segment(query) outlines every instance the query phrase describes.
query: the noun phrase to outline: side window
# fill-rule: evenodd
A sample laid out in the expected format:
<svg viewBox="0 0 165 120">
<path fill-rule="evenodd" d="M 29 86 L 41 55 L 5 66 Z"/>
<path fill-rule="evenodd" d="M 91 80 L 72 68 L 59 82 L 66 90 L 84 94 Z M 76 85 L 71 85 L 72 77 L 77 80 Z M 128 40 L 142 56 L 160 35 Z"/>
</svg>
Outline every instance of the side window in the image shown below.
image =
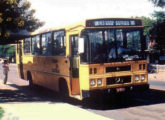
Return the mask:
<svg viewBox="0 0 165 120">
<path fill-rule="evenodd" d="M 36 40 L 36 36 L 33 36 L 32 39 L 32 53 L 34 56 L 35 52 L 34 50 L 36 45 L 35 46 Z"/>
<path fill-rule="evenodd" d="M 40 44 L 40 35 L 38 35 L 33 37 L 32 38 L 32 54 L 35 55 L 40 55 L 41 51 L 40 53 L 40 47 L 41 49 Z"/>
<path fill-rule="evenodd" d="M 24 41 L 24 53 L 30 53 L 30 44 L 31 38 L 25 38 Z"/>
<path fill-rule="evenodd" d="M 47 34 L 42 34 L 41 40 L 42 40 L 41 44 L 42 46 L 42 55 L 47 56 L 53 55 L 52 54 L 52 44 L 51 46 L 52 41 L 51 37 L 51 33 L 45 33 Z"/>
<path fill-rule="evenodd" d="M 56 31 L 55 33 L 54 31 L 53 38 L 54 38 L 53 45 L 53 55 L 58 56 L 64 56 L 65 54 L 66 49 L 65 51 L 66 46 L 65 33 L 64 31 Z"/>
</svg>

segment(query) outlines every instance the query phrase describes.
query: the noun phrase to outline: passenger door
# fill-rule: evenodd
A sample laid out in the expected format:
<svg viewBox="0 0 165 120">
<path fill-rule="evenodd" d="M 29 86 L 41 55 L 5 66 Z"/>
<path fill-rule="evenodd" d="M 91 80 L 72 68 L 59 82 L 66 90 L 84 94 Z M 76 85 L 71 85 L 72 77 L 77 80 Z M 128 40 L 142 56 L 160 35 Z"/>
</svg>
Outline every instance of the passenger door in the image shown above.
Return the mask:
<svg viewBox="0 0 165 120">
<path fill-rule="evenodd" d="M 72 93 L 74 95 L 78 95 L 80 94 L 80 90 L 79 77 L 79 64 L 78 49 L 78 35 L 71 35 L 70 38 L 70 48 L 71 64 L 71 83 L 72 87 L 71 85 Z"/>
</svg>

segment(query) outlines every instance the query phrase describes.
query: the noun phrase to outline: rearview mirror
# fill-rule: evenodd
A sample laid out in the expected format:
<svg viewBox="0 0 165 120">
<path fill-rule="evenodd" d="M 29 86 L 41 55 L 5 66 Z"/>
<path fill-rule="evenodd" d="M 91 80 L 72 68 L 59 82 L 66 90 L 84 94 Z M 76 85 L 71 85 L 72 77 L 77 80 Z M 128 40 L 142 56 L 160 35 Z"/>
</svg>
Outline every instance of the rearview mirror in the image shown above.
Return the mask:
<svg viewBox="0 0 165 120">
<path fill-rule="evenodd" d="M 84 38 L 79 38 L 78 50 L 79 54 L 85 53 L 84 52 Z"/>
</svg>

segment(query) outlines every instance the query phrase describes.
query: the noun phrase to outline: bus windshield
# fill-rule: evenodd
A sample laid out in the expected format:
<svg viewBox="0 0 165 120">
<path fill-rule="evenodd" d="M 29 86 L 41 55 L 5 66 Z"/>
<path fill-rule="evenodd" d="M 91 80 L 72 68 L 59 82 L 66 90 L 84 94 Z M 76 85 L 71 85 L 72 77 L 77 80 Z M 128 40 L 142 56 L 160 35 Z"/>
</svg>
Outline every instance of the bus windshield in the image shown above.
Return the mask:
<svg viewBox="0 0 165 120">
<path fill-rule="evenodd" d="M 119 61 L 123 61 L 139 59 L 144 59 L 144 55 L 142 55 L 142 42 L 141 38 L 142 38 L 141 30 L 133 29 L 103 29 L 93 30 L 89 29 L 91 30 L 85 30 L 82 32 L 81 37 L 83 37 L 85 41 L 85 51 L 82 55 L 81 53 L 81 62 L 94 63 L 102 63 Z"/>
</svg>

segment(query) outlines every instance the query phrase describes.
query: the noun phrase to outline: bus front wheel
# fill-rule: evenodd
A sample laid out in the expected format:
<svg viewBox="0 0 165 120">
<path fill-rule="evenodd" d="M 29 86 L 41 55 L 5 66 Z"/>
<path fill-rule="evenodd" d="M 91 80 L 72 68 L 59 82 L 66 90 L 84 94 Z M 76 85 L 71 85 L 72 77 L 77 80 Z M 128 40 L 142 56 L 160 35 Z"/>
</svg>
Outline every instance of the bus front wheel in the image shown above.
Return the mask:
<svg viewBox="0 0 165 120">
<path fill-rule="evenodd" d="M 59 83 L 60 91 L 60 96 L 67 97 L 69 97 L 69 91 L 67 83 L 64 79 L 60 79 L 59 81 L 60 85 Z"/>
</svg>

